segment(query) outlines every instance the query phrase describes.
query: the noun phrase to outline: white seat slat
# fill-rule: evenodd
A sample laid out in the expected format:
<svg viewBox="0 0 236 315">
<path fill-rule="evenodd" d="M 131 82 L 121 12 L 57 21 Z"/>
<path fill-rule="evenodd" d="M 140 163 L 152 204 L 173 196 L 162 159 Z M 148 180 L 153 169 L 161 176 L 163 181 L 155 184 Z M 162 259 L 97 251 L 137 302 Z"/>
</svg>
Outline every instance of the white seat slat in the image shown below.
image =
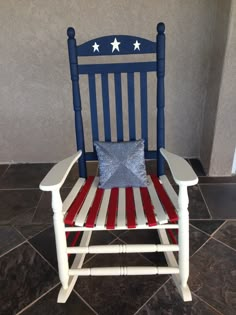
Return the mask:
<svg viewBox="0 0 236 315">
<path fill-rule="evenodd" d="M 111 191 L 111 189 L 105 189 L 104 192 L 102 201 L 96 223 L 96 227 L 100 227 L 100 228 L 105 226 L 106 218 L 107 214 L 107 210 L 110 197 Z"/>
<path fill-rule="evenodd" d="M 148 176 L 149 185 L 148 186 L 149 194 L 151 198 L 152 203 L 154 207 L 154 211 L 157 217 L 159 224 L 164 224 L 168 223 L 168 216 L 164 210 L 162 205 L 159 199 L 152 181 L 150 176 Z"/>
<path fill-rule="evenodd" d="M 145 215 L 144 212 L 142 201 L 140 193 L 140 189 L 138 188 L 133 188 L 134 198 L 136 214 L 136 221 L 138 225 L 141 225 L 146 226 L 147 220 Z"/>
<path fill-rule="evenodd" d="M 79 226 L 83 226 L 89 210 L 91 206 L 95 196 L 99 182 L 99 178 L 97 177 L 95 177 L 88 194 L 78 215 L 77 216 L 75 221 L 75 225 Z"/>
<path fill-rule="evenodd" d="M 160 179 L 166 192 L 174 206 L 175 206 L 176 211 L 177 210 L 179 209 L 178 202 L 178 196 L 170 183 L 166 175 L 162 175 L 161 177 L 160 175 Z"/>
<path fill-rule="evenodd" d="M 117 226 L 125 226 L 126 224 L 126 213 L 125 209 L 126 203 L 126 197 L 125 188 L 121 188 L 119 189 L 118 206 L 117 222 Z"/>
<path fill-rule="evenodd" d="M 81 188 L 84 184 L 85 183 L 85 179 L 83 178 L 79 178 L 70 192 L 66 198 L 63 203 L 63 214 L 65 214 L 74 200 Z"/>
</svg>

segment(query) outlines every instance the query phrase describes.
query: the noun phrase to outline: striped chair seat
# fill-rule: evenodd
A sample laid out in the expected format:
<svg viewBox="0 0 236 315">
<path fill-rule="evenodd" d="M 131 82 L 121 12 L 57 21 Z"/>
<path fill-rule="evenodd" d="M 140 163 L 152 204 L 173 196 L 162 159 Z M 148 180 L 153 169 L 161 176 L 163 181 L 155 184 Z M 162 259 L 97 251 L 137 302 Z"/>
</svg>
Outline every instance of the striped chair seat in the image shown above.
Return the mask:
<svg viewBox="0 0 236 315">
<path fill-rule="evenodd" d="M 66 225 L 100 229 L 108 229 L 145 228 L 155 226 L 158 224 L 165 224 L 169 222 L 174 223 L 178 218 L 175 208 L 164 187 L 156 175 L 148 176 L 149 183 L 148 187 L 134 188 L 130 187 L 126 188 L 121 188 L 103 189 L 99 188 L 99 177 L 94 177 L 90 176 L 87 180 L 80 178 L 79 187 L 79 191 L 77 195 L 66 213 L 64 221 Z"/>
</svg>

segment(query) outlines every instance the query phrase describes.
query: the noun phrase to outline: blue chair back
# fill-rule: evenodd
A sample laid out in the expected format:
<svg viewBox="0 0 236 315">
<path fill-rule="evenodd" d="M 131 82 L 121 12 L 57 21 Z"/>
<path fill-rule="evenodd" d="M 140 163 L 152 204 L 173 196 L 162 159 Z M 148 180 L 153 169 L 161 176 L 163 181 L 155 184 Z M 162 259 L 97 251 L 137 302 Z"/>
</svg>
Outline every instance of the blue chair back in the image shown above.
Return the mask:
<svg viewBox="0 0 236 315">
<path fill-rule="evenodd" d="M 78 46 L 75 38 L 75 30 L 71 27 L 67 29 L 68 41 L 68 46 L 73 96 L 73 103 L 75 115 L 75 121 L 77 148 L 82 150 L 83 154 L 79 161 L 80 177 L 87 177 L 86 165 L 86 161 L 91 160 L 97 160 L 96 151 L 86 152 L 85 145 L 84 131 L 82 117 L 82 109 L 79 80 L 81 76 L 87 76 L 89 96 L 91 122 L 92 140 L 95 141 L 99 140 L 99 132 L 100 124 L 98 123 L 97 88 L 97 76 L 100 76 L 101 82 L 101 89 L 104 127 L 104 137 L 105 141 L 111 141 L 111 123 L 116 126 L 117 141 L 124 141 L 124 131 L 123 114 L 124 106 L 128 106 L 128 120 L 129 140 L 136 140 L 135 88 L 137 88 L 137 84 L 135 84 L 135 73 L 139 73 L 140 79 L 139 90 L 140 88 L 141 136 L 145 141 L 145 159 L 157 159 L 157 176 L 164 175 L 164 161 L 158 149 L 164 146 L 164 86 L 165 64 L 165 27 L 163 23 L 157 24 L 157 34 L 155 42 L 139 37 L 124 35 L 116 35 L 100 37 L 89 41 Z M 157 134 L 157 145 L 155 151 L 149 151 L 148 146 L 148 87 L 147 72 L 156 72 L 157 78 L 157 116 L 157 122 L 153 129 Z M 147 61 L 138 61 L 134 58 L 133 62 L 109 63 L 94 63 L 85 64 L 81 62 L 83 57 L 89 57 L 127 55 L 139 55 L 142 54 L 155 54 L 155 60 Z M 111 106 L 109 88 L 109 80 L 111 77 L 114 81 L 114 98 L 116 121 L 111 122 Z M 127 75 L 127 104 L 122 104 L 122 75 Z"/>
</svg>

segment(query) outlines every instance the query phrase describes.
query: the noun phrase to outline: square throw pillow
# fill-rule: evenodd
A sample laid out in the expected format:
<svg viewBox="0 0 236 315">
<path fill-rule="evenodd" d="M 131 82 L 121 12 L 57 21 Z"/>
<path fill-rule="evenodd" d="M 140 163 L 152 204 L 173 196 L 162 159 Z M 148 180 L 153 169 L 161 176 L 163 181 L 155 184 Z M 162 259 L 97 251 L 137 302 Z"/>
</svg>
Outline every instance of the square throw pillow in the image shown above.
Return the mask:
<svg viewBox="0 0 236 315">
<path fill-rule="evenodd" d="M 143 187 L 147 186 L 147 177 L 145 165 L 144 152 L 144 140 L 140 140 L 127 142 L 101 142 L 97 141 L 94 143 L 98 158 L 99 163 L 100 183 L 99 187 L 104 189 L 116 187 Z"/>
</svg>

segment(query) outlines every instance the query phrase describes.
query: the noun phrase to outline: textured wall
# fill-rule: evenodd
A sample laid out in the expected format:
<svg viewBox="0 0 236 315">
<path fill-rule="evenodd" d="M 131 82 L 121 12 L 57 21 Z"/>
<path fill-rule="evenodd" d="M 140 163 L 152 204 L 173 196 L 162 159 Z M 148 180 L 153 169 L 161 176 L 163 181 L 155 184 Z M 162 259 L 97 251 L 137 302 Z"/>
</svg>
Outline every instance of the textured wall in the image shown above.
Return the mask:
<svg viewBox="0 0 236 315">
<path fill-rule="evenodd" d="M 185 156 L 198 156 L 201 139 L 202 118 L 206 94 L 206 90 L 211 48 L 210 41 L 214 28 L 215 16 L 218 2 L 214 0 L 200 0 L 196 1 L 182 0 L 177 1 L 169 0 L 164 1 L 158 0 L 105 0 L 101 1 L 89 0 L 20 0 L 0 1 L 0 23 L 1 27 L 0 38 L 0 145 L 1 151 L 0 162 L 37 162 L 56 161 L 74 152 L 75 147 L 71 92 L 65 31 L 70 24 L 78 30 L 77 36 L 82 42 L 97 36 L 115 33 L 137 34 L 151 39 L 155 38 L 156 23 L 163 20 L 166 24 L 167 32 L 166 104 L 167 146 L 170 150 Z"/>
<path fill-rule="evenodd" d="M 217 0 L 216 12 L 215 17 L 214 27 L 211 39 L 211 49 L 210 53 L 211 59 L 209 71 L 209 75 L 208 82 L 206 86 L 206 97 L 205 108 L 203 118 L 202 139 L 200 149 L 200 155 L 201 161 L 206 171 L 209 172 L 210 165 L 212 153 L 212 149 L 215 131 L 215 127 L 218 105 L 221 82 L 222 81 L 223 69 L 228 32 L 229 16 L 230 12 L 231 0 Z"/>
<path fill-rule="evenodd" d="M 226 48 L 225 57 L 222 76 L 222 80 L 220 89 L 218 107 L 215 127 L 215 131 L 209 173 L 211 175 L 230 175 L 231 173 L 236 142 L 236 92 L 235 88 L 236 76 L 236 2 L 232 0 L 232 5 L 230 15 L 228 37 Z"/>
</svg>

